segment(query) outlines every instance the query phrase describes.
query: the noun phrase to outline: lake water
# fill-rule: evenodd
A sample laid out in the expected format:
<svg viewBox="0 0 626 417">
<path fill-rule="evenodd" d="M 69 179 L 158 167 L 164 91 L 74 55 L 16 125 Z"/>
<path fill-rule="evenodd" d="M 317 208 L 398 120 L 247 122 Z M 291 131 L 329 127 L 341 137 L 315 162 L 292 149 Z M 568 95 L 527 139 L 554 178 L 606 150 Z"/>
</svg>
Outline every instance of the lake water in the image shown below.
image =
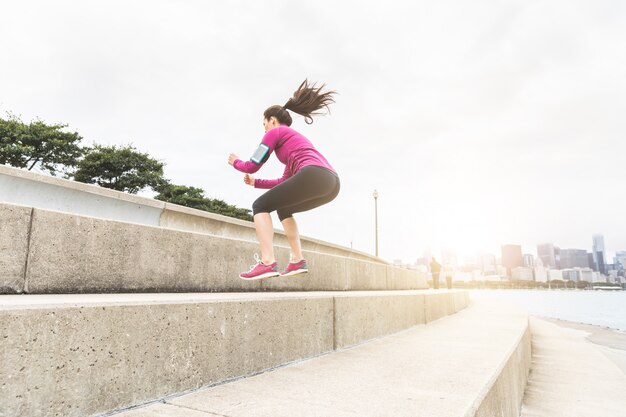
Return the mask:
<svg viewBox="0 0 626 417">
<path fill-rule="evenodd" d="M 470 290 L 471 299 L 489 298 L 501 300 L 515 304 L 525 309 L 532 315 L 554 318 L 575 322 L 604 326 L 619 330 L 626 331 L 626 291 L 574 291 L 554 290 L 550 291 L 544 290 Z"/>
</svg>

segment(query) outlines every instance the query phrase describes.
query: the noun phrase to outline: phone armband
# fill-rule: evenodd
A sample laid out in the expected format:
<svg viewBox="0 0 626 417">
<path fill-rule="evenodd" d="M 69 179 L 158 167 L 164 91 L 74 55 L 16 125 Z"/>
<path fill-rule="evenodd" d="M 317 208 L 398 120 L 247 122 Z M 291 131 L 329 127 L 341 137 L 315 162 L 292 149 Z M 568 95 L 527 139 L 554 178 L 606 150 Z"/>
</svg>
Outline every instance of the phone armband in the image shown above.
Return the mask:
<svg viewBox="0 0 626 417">
<path fill-rule="evenodd" d="M 265 163 L 269 157 L 269 152 L 270 148 L 266 145 L 262 143 L 261 143 L 256 150 L 250 159 L 254 162 L 258 164 Z"/>
</svg>

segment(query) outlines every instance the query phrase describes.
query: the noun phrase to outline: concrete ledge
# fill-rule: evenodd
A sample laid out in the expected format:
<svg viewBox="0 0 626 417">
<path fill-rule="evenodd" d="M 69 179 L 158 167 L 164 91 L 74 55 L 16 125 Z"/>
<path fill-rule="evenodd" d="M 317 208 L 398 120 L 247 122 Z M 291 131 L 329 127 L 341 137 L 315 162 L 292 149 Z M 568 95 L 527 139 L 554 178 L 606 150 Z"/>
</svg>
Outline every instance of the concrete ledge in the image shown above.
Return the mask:
<svg viewBox="0 0 626 417">
<path fill-rule="evenodd" d="M 24 280 L 28 250 L 29 234 L 32 210 L 31 208 L 18 206 L 0 205 L 0 293 L 21 293 L 24 289 Z"/>
<path fill-rule="evenodd" d="M 518 417 L 520 414 L 523 397 L 530 370 L 531 358 L 531 337 L 530 328 L 526 327 L 517 344 L 513 346 L 510 353 L 499 367 L 471 409 L 469 415 L 479 417 L 501 416 L 506 417 Z M 475 409 L 474 415 L 470 413 Z"/>
<path fill-rule="evenodd" d="M 424 299 L 439 296 L 431 293 L 427 294 L 413 294 L 355 297 L 350 294 L 343 294 L 334 298 L 334 320 L 335 336 L 334 345 L 335 349 L 342 348 L 367 340 L 421 324 L 425 324 L 425 306 Z"/>
<path fill-rule="evenodd" d="M 322 416 L 345 417 L 357 416 L 370 417 L 390 416 L 468 417 L 482 416 L 519 417 L 521 401 L 520 395 L 526 382 L 530 363 L 530 344 L 527 313 L 506 306 L 481 302 L 455 315 L 424 326 L 419 326 L 351 348 L 297 363 L 255 376 L 184 394 L 164 398 L 158 403 L 117 414 L 121 417 L 177 416 L 189 414 L 194 416 L 265 417 L 313 417 Z"/>
<path fill-rule="evenodd" d="M 180 294 L 58 295 L 28 295 L 0 296 L 0 372 L 4 378 L 0 391 L 4 415 L 42 416 L 47 415 L 85 416 L 147 402 L 168 395 L 259 372 L 282 364 L 332 351 L 337 346 L 345 346 L 412 326 L 424 317 L 422 298 L 434 296 L 432 291 L 406 292 L 304 293 Z"/>
<path fill-rule="evenodd" d="M 37 209 L 26 208 L 7 204 L 0 204 L 0 215 L 16 230 L 6 236 L 8 246 L 15 239 L 15 250 L 2 252 L 1 259 L 13 268 L 5 292 L 24 292 L 32 294 L 56 293 L 169 292 L 294 291 L 377 290 L 426 288 L 426 277 L 414 271 L 403 270 L 381 263 L 318 252 L 305 251 L 311 273 L 290 278 L 274 278 L 270 280 L 249 282 L 238 279 L 239 272 L 247 270 L 253 262 L 252 255 L 259 250 L 256 242 L 212 235 L 194 233 Z M 276 246 L 276 254 L 281 266 L 285 266 L 289 258 L 289 248 Z M 8 222 L 15 215 L 9 213 L 22 213 L 22 223 Z M 30 233 L 26 263 L 24 253 L 28 229 Z"/>
<path fill-rule="evenodd" d="M 197 233 L 202 233 L 253 241 L 257 241 L 253 223 L 225 216 L 167 203 L 153 199 L 107 189 L 94 185 L 77 182 L 2 165 L 0 165 L 0 202 L 8 203 L 49 210 L 152 226 L 158 226 Z M 309 237 L 302 236 L 302 249 L 387 264 L 385 261 L 372 255 Z M 276 229 L 276 241 L 278 245 L 288 246 L 286 238 L 282 231 Z"/>
</svg>

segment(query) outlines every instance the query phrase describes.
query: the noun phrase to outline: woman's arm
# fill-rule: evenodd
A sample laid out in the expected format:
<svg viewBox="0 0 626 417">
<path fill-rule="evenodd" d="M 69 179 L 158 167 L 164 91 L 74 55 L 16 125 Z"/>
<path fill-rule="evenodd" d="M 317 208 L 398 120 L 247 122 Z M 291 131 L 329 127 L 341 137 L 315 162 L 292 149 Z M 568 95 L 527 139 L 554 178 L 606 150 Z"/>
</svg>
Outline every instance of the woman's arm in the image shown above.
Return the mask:
<svg viewBox="0 0 626 417">
<path fill-rule="evenodd" d="M 254 173 L 258 171 L 261 167 L 268 159 L 272 152 L 273 152 L 280 137 L 280 126 L 275 128 L 268 131 L 264 136 L 262 140 L 261 144 L 266 145 L 268 149 L 266 154 L 263 158 L 260 163 L 255 162 L 251 160 L 245 162 L 239 159 L 235 159 L 232 164 L 234 168 L 241 172 L 248 173 Z"/>
<path fill-rule="evenodd" d="M 267 180 L 261 179 L 254 179 L 254 184 L 253 184 L 255 188 L 264 189 L 270 189 L 277 185 L 281 183 L 290 177 L 291 177 L 291 173 L 286 166 L 282 177 L 278 179 Z"/>
</svg>

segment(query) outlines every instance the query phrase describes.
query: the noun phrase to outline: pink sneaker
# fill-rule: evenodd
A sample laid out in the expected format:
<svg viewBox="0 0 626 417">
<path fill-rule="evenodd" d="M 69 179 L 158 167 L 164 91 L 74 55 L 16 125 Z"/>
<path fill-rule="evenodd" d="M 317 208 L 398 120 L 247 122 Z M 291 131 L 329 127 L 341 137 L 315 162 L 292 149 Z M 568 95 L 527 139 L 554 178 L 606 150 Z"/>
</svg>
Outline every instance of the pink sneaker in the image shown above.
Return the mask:
<svg viewBox="0 0 626 417">
<path fill-rule="evenodd" d="M 307 273 L 308 271 L 308 267 L 305 259 L 301 260 L 301 261 L 294 263 L 289 262 L 285 270 L 285 271 L 280 274 L 282 276 L 291 276 L 303 273 Z"/>
<path fill-rule="evenodd" d="M 280 274 L 278 271 L 278 266 L 277 262 L 267 265 L 263 264 L 261 260 L 259 259 L 258 254 L 255 254 L 255 258 L 256 264 L 250 267 L 250 271 L 241 273 L 239 276 L 241 279 L 248 280 L 256 280 L 273 277 L 279 276 Z"/>
</svg>

